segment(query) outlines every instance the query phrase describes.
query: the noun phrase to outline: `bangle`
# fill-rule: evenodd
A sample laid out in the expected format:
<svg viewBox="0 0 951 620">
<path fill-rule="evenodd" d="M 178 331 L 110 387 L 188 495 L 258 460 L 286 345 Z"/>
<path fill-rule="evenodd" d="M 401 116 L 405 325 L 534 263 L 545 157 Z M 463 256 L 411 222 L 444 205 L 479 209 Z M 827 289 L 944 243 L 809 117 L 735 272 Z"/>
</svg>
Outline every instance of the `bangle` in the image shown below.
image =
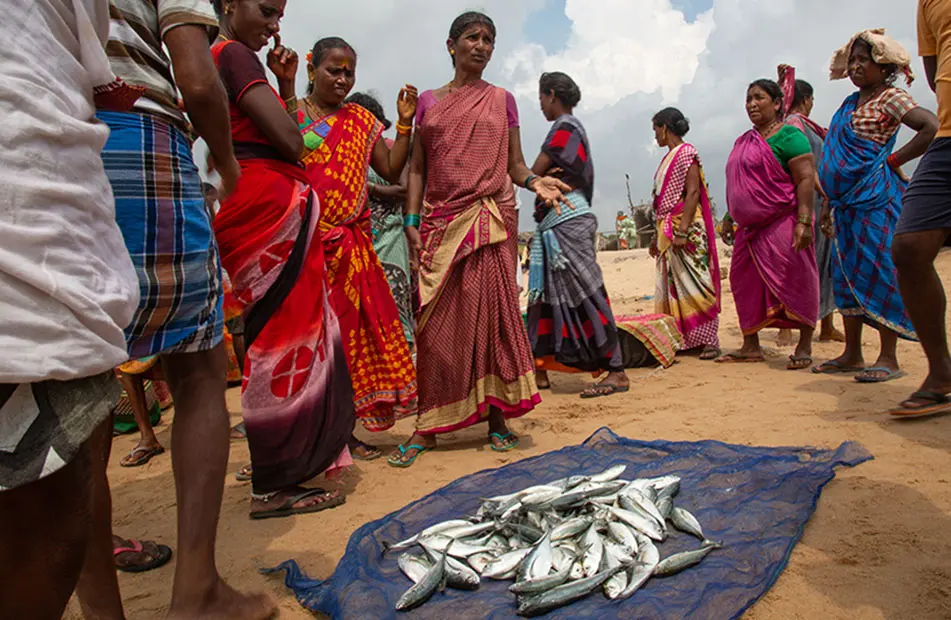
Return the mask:
<svg viewBox="0 0 951 620">
<path fill-rule="evenodd" d="M 798 219 L 798 223 L 804 225 L 810 226 L 814 223 L 811 216 L 800 216 Z"/>
<path fill-rule="evenodd" d="M 534 180 L 538 178 L 537 175 L 530 173 L 526 178 L 522 186 L 530 191 L 533 191 L 531 187 L 530 188 L 530 183 Z"/>
<path fill-rule="evenodd" d="M 898 160 L 897 154 L 894 153 L 888 156 L 887 161 L 888 166 L 894 170 L 897 170 L 901 168 L 901 165 Z"/>
<path fill-rule="evenodd" d="M 674 236 L 678 238 L 685 239 L 689 238 L 689 233 L 685 231 L 682 231 L 678 229 L 674 231 Z"/>
<path fill-rule="evenodd" d="M 412 124 L 408 125 L 404 125 L 398 122 L 396 126 L 397 133 L 401 135 L 408 135 L 412 133 L 413 128 Z"/>
<path fill-rule="evenodd" d="M 403 224 L 404 228 L 413 227 L 419 228 L 421 222 L 421 218 L 419 214 L 405 214 L 403 220 Z"/>
</svg>

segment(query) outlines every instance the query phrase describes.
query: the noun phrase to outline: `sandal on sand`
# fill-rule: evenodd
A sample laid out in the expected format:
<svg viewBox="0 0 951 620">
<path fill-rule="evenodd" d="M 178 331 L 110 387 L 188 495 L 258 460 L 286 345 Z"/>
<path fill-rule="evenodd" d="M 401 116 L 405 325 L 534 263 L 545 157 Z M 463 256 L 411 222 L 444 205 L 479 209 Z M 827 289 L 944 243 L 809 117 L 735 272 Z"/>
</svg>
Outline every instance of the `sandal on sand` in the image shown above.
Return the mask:
<svg viewBox="0 0 951 620">
<path fill-rule="evenodd" d="M 791 355 L 789 358 L 790 362 L 787 364 L 786 369 L 792 371 L 803 370 L 813 365 L 813 359 L 810 355 L 802 356 Z"/>
<path fill-rule="evenodd" d="M 372 446 L 361 441 L 357 440 L 349 442 L 349 448 L 352 458 L 356 460 L 368 462 L 377 460 L 384 454 L 378 447 Z M 362 448 L 362 454 L 359 452 Z"/>
<path fill-rule="evenodd" d="M 509 432 L 503 435 L 499 433 L 490 433 L 489 438 L 491 449 L 497 452 L 507 452 L 516 448 L 519 444 L 519 439 L 513 432 Z M 515 441 L 510 444 L 505 444 L 507 439 L 514 437 Z M 497 445 L 492 439 L 498 439 L 501 445 Z"/>
<path fill-rule="evenodd" d="M 830 360 L 817 365 L 812 368 L 812 373 L 817 374 L 824 374 L 828 375 L 858 373 L 867 369 L 864 367 L 846 367 L 836 360 Z"/>
<path fill-rule="evenodd" d="M 941 414 L 951 413 L 951 399 L 948 395 L 933 391 L 921 390 L 913 394 L 896 409 L 891 411 L 889 414 L 898 419 L 912 419 L 928 417 Z M 909 406 L 908 403 L 913 400 L 925 401 L 928 403 L 920 406 Z"/>
<path fill-rule="evenodd" d="M 129 454 L 120 461 L 120 467 L 130 468 L 143 466 L 147 464 L 152 458 L 165 452 L 164 447 L 160 446 L 147 447 L 139 446 L 132 450 Z"/>
<path fill-rule="evenodd" d="M 585 399 L 591 399 L 610 396 L 616 394 L 629 392 L 631 386 L 627 385 L 604 384 L 602 383 L 585 389 L 580 395 L 580 398 Z"/>
<path fill-rule="evenodd" d="M 236 471 L 235 477 L 237 481 L 242 482 L 252 481 L 252 465 L 247 465 L 237 472 Z"/>
<path fill-rule="evenodd" d="M 407 468 L 414 464 L 415 460 L 422 454 L 431 450 L 432 449 L 416 444 L 412 444 L 408 446 L 399 445 L 397 448 L 400 453 L 400 457 L 398 458 L 394 455 L 390 456 L 387 461 L 389 465 L 399 468 Z M 407 461 L 403 460 L 409 450 L 416 450 L 416 453 Z"/>
<path fill-rule="evenodd" d="M 863 370 L 862 373 L 855 377 L 855 381 L 861 383 L 866 384 L 883 383 L 904 377 L 907 374 L 902 370 L 897 370 L 893 371 L 886 367 L 871 367 Z M 876 376 L 872 373 L 884 373 L 884 376 Z"/>
<path fill-rule="evenodd" d="M 242 422 L 231 428 L 230 435 L 230 440 L 242 440 L 247 439 L 247 433 L 245 424 L 246 423 Z"/>
<path fill-rule="evenodd" d="M 715 363 L 735 364 L 744 363 L 765 363 L 765 357 L 762 355 L 744 355 L 737 352 L 732 352 L 721 356 L 715 359 Z"/>
<path fill-rule="evenodd" d="M 345 503 L 345 498 L 337 491 L 329 492 L 319 488 L 307 489 L 302 488 L 300 491 L 286 498 L 277 508 L 250 513 L 250 518 L 256 520 L 285 517 L 306 514 L 311 514 L 339 506 Z M 305 508 L 293 508 L 293 506 L 303 500 L 324 495 L 327 499 Z M 270 502 L 270 498 L 258 501 Z"/>
<path fill-rule="evenodd" d="M 712 346 L 704 349 L 699 356 L 699 359 L 703 361 L 714 361 L 721 357 L 722 353 L 721 349 Z"/>
<path fill-rule="evenodd" d="M 129 573 L 141 573 L 160 568 L 169 562 L 172 556 L 172 550 L 167 546 L 148 541 L 143 542 L 129 539 L 126 546 L 114 548 L 113 552 L 117 570 Z M 141 554 L 147 559 L 143 563 L 136 564 L 131 562 L 127 563 L 120 563 L 119 558 L 124 554 Z"/>
</svg>

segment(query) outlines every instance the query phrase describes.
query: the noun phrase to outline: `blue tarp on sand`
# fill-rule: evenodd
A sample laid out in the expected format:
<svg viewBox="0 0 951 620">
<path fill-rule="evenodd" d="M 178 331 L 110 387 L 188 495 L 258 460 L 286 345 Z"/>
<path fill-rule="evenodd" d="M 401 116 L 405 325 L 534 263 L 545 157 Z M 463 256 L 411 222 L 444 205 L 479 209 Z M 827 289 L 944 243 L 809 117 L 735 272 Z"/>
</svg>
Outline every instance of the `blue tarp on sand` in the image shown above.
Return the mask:
<svg viewBox="0 0 951 620">
<path fill-rule="evenodd" d="M 708 556 L 701 564 L 675 576 L 651 580 L 628 601 L 609 601 L 599 592 L 544 617 L 564 620 L 586 618 L 682 618 L 719 620 L 738 617 L 770 589 L 786 565 L 791 552 L 813 512 L 822 489 L 834 476 L 836 466 L 855 466 L 873 457 L 860 445 L 848 442 L 834 451 L 809 448 L 758 448 L 712 442 L 644 442 L 620 437 L 603 428 L 582 444 L 467 476 L 398 511 L 361 527 L 351 537 L 345 554 L 331 578 L 321 581 L 308 579 L 292 560 L 278 568 L 287 570 L 286 582 L 305 608 L 341 619 L 441 619 L 462 620 L 515 618 L 515 597 L 507 591 L 510 582 L 485 581 L 477 592 L 465 592 L 447 589 L 419 608 L 405 614 L 394 611 L 394 603 L 412 584 L 397 568 L 397 553 L 382 556 L 383 542 L 397 542 L 435 523 L 474 514 L 483 497 L 503 494 L 570 475 L 598 473 L 617 463 L 629 466 L 623 478 L 648 477 L 672 474 L 682 477 L 681 492 L 674 502 L 697 516 L 708 538 L 723 542 L 724 547 Z M 676 532 L 660 547 L 662 557 L 699 546 L 697 539 Z"/>
</svg>

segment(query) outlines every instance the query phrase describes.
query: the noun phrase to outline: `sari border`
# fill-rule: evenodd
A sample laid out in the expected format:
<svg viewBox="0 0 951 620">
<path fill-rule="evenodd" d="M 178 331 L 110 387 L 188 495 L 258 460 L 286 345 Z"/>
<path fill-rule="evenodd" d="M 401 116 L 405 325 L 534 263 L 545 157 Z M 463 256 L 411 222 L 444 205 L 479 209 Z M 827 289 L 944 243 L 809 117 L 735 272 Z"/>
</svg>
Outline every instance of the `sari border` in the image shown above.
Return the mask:
<svg viewBox="0 0 951 620">
<path fill-rule="evenodd" d="M 486 375 L 477 380 L 472 388 L 464 399 L 436 407 L 419 415 L 416 430 L 420 435 L 434 435 L 452 432 L 474 425 L 486 418 L 490 406 L 500 409 L 507 419 L 522 417 L 534 409 L 542 401 L 535 385 L 533 370 L 519 376 L 516 380 L 507 383 L 495 374 Z M 457 417 L 459 411 L 474 411 L 457 422 L 422 429 L 419 424 L 428 417 L 443 419 Z M 520 394 L 516 399 L 495 395 L 506 391 Z M 478 396 L 480 392 L 484 394 L 482 398 Z M 487 393 L 491 390 L 493 394 Z"/>
</svg>

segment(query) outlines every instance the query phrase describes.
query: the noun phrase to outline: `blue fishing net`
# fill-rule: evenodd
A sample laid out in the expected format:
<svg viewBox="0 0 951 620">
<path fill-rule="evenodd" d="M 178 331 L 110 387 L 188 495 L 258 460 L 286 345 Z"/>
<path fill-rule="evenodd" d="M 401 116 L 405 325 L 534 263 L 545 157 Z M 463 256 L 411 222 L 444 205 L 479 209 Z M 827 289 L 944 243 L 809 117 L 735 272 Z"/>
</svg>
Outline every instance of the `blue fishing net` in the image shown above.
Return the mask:
<svg viewBox="0 0 951 620">
<path fill-rule="evenodd" d="M 273 570 L 287 570 L 285 582 L 305 608 L 337 618 L 478 619 L 516 618 L 515 597 L 506 590 L 512 582 L 484 580 L 478 591 L 466 592 L 449 589 L 436 593 L 425 605 L 405 614 L 394 611 L 395 602 L 412 584 L 397 567 L 398 552 L 383 556 L 383 542 L 394 543 L 438 522 L 471 515 L 479 508 L 480 498 L 503 494 L 571 475 L 598 473 L 620 463 L 628 466 L 623 478 L 653 477 L 672 473 L 682 478 L 681 490 L 674 503 L 696 515 L 708 538 L 724 543 L 700 564 L 672 577 L 652 579 L 629 600 L 608 601 L 599 590 L 582 600 L 548 614 L 546 618 L 568 619 L 591 618 L 670 618 L 713 619 L 736 618 L 768 591 L 788 562 L 788 558 L 815 509 L 821 489 L 834 477 L 836 466 L 855 466 L 873 457 L 860 445 L 848 442 L 834 451 L 809 448 L 758 448 L 713 442 L 647 442 L 621 438 L 605 427 L 582 444 L 462 478 L 392 514 L 361 527 L 351 536 L 345 555 L 329 580 L 309 580 L 292 560 Z M 662 557 L 699 547 L 697 539 L 671 530 L 671 537 L 659 547 Z"/>
</svg>

